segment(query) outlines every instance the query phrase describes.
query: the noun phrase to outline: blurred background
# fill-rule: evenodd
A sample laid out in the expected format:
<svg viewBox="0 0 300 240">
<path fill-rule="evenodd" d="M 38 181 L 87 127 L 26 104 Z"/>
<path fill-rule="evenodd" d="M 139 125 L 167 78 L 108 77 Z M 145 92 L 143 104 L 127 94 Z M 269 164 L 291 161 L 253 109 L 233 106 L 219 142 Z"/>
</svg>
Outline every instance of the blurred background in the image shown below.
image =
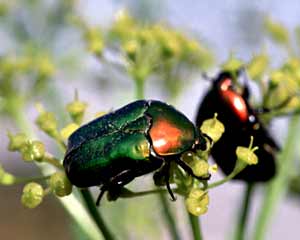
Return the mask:
<svg viewBox="0 0 300 240">
<path fill-rule="evenodd" d="M 79 94 L 79 98 L 88 104 L 87 112 L 84 123 L 93 118 L 97 112 L 107 111 L 118 108 L 135 99 L 135 86 L 126 64 L 113 43 L 108 50 L 103 50 L 101 44 L 95 46 L 93 42 L 103 38 L 109 39 L 108 35 L 117 19 L 128 13 L 140 24 L 163 24 L 198 42 L 204 50 L 201 52 L 207 61 L 184 68 L 179 73 L 181 79 L 175 79 L 169 76 L 169 81 L 164 81 L 164 75 L 160 72 L 149 77 L 145 83 L 145 98 L 150 99 L 158 99 L 171 103 L 193 120 L 202 97 L 210 84 L 201 78 L 203 71 L 213 77 L 218 71 L 220 64 L 224 63 L 232 54 L 243 61 L 249 61 L 253 55 L 264 51 L 270 56 L 272 68 L 279 67 L 289 56 L 285 49 L 274 44 L 265 34 L 264 25 L 265 18 L 269 17 L 282 24 L 293 35 L 296 27 L 300 25 L 300 6 L 298 0 L 278 1 L 240 1 L 234 0 L 188 1 L 130 0 L 125 1 L 67 0 L 14 0 L 8 1 L 0 0 L 0 59 L 1 63 L 0 80 L 0 161 L 5 170 L 18 176 L 39 176 L 39 170 L 35 165 L 20 161 L 20 154 L 7 151 L 8 140 L 7 131 L 17 133 L 21 127 L 26 127 L 45 143 L 48 151 L 55 153 L 60 157 L 64 156 L 53 142 L 33 124 L 39 112 L 35 108 L 36 101 L 42 103 L 47 110 L 54 112 L 58 119 L 60 126 L 64 126 L 69 120 L 64 106 L 73 100 L 75 89 Z M 25 209 L 20 202 L 23 185 L 0 186 L 0 229 L 1 239 L 84 239 L 56 198 L 52 196 L 47 197 L 40 206 L 33 210 Z M 159 203 L 155 195 L 142 198 L 104 202 L 100 209 L 109 226 L 118 233 L 119 239 L 169 239 L 166 227 L 161 219 Z M 204 239 L 214 240 L 229 239 L 233 232 L 244 186 L 238 182 L 231 182 L 210 191 L 210 201 L 208 213 L 201 217 L 201 223 Z M 300 206 L 299 195 L 286 191 L 272 216 L 266 239 L 296 239 L 299 232 Z M 170 203 L 174 208 L 182 239 L 190 239 L 190 231 L 187 227 L 187 220 L 182 201 L 180 197 L 176 203 Z M 285 117 L 272 121 L 271 132 L 280 145 L 285 142 L 288 121 Z M 252 231 L 264 194 L 263 187 L 258 187 L 255 192 L 255 197 L 251 209 L 249 230 Z M 131 186 L 138 189 L 151 188 L 151 175 L 137 179 Z M 26 122 L 10 109 L 16 105 L 24 109 Z M 213 180 L 221 179 L 222 175 L 220 171 L 213 176 Z M 299 149 L 296 150 L 295 158 L 299 157 Z M 9 79 L 10 83 L 3 84 L 4 79 Z M 96 197 L 99 189 L 93 188 Z M 99 37 L 94 31 L 99 30 Z"/>
</svg>

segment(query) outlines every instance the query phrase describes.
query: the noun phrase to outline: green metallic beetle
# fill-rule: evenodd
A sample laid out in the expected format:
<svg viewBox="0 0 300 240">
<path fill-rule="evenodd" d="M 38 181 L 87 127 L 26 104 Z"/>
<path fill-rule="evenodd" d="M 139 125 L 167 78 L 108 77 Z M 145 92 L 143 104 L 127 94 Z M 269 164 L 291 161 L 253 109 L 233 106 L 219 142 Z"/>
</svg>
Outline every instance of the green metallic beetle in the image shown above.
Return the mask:
<svg viewBox="0 0 300 240">
<path fill-rule="evenodd" d="M 140 100 L 129 104 L 115 111 L 96 119 L 89 123 L 81 127 L 71 135 L 68 141 L 68 145 L 63 164 L 67 175 L 72 184 L 79 187 L 101 186 L 101 191 L 97 200 L 97 206 L 106 190 L 113 196 L 118 196 L 123 186 L 130 182 L 137 177 L 151 172 L 158 171 L 163 176 L 168 190 L 173 200 L 176 200 L 169 185 L 170 167 L 171 160 L 175 162 L 179 165 L 189 174 L 198 179 L 203 180 L 208 178 L 196 177 L 192 170 L 179 156 L 186 151 L 195 151 L 199 149 L 204 150 L 206 147 L 206 141 L 200 132 L 188 118 L 171 106 L 163 102 L 152 100 Z"/>
</svg>

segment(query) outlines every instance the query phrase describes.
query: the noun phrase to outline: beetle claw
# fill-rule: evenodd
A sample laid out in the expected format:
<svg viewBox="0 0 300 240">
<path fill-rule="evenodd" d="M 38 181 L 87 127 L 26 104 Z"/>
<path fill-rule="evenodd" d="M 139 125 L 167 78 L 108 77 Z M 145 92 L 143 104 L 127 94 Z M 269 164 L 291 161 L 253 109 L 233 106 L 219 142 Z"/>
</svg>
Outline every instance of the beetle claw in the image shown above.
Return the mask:
<svg viewBox="0 0 300 240">
<path fill-rule="evenodd" d="M 104 194 L 107 189 L 106 190 L 103 186 L 100 190 L 100 192 L 97 198 L 96 202 L 96 206 L 99 207 L 100 206 L 100 202 Z"/>
<path fill-rule="evenodd" d="M 209 172 L 208 175 L 204 177 L 203 176 L 201 177 L 197 177 L 195 178 L 201 181 L 205 180 L 209 180 L 211 178 L 211 174 Z"/>
</svg>

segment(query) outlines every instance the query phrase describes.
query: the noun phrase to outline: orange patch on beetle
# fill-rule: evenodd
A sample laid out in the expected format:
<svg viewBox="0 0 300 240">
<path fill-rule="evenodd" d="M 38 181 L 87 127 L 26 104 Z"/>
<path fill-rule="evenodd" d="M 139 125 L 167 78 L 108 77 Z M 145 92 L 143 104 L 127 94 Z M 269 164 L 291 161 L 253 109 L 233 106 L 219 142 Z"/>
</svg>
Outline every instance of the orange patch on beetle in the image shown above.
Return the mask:
<svg viewBox="0 0 300 240">
<path fill-rule="evenodd" d="M 235 92 L 231 90 L 230 89 L 230 85 L 231 87 L 232 83 L 231 79 L 225 79 L 220 86 L 221 94 L 222 97 L 234 112 L 236 116 L 240 119 L 240 121 L 244 122 L 248 121 L 248 117 L 249 115 L 248 111 L 247 106 L 244 99 L 240 95 Z"/>
<path fill-rule="evenodd" d="M 149 132 L 150 136 L 152 140 L 153 147 L 156 153 L 160 155 L 168 155 L 173 153 L 172 149 L 177 149 L 182 143 L 181 141 L 182 131 L 170 122 L 163 119 L 158 119 L 153 125 Z"/>
</svg>

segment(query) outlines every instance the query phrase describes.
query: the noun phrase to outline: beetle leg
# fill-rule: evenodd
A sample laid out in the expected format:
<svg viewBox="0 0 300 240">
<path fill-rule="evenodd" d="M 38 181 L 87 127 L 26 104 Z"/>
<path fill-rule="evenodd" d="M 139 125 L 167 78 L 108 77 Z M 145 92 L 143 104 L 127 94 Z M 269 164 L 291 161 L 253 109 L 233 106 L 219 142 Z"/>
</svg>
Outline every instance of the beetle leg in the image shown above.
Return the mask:
<svg viewBox="0 0 300 240">
<path fill-rule="evenodd" d="M 153 178 L 156 185 L 163 185 L 160 183 L 160 179 L 164 180 L 163 181 L 163 184 L 165 184 L 167 188 L 167 190 L 171 197 L 171 200 L 174 201 L 176 200 L 176 197 L 175 197 L 170 185 L 169 179 L 170 177 L 170 164 L 169 162 L 165 162 L 165 163 L 161 169 L 162 170 L 160 170 L 154 174 Z M 157 182 L 158 180 L 158 184 Z"/>
<path fill-rule="evenodd" d="M 170 194 L 171 198 L 172 201 L 176 201 L 176 197 L 174 195 L 170 186 L 169 177 L 170 179 L 170 164 L 169 162 L 164 166 L 166 166 L 165 169 L 166 169 L 165 172 L 165 180 L 167 189 L 169 194 Z"/>
<path fill-rule="evenodd" d="M 101 187 L 99 196 L 98 197 L 96 203 L 97 206 L 99 206 L 101 200 L 106 190 L 107 191 L 108 191 L 110 195 L 110 200 L 116 200 L 121 191 L 122 187 L 133 180 L 136 176 L 136 174 L 130 169 L 128 169 L 121 172 L 115 176 L 111 178 L 109 182 L 105 184 Z"/>
<path fill-rule="evenodd" d="M 209 180 L 211 176 L 211 174 L 207 174 L 209 175 L 205 177 L 200 177 L 195 175 L 193 171 L 188 164 L 186 164 L 183 160 L 179 159 L 177 159 L 176 162 L 179 166 L 183 168 L 188 174 L 195 178 L 199 180 Z"/>
<path fill-rule="evenodd" d="M 100 204 L 100 202 L 105 192 L 106 190 L 107 192 L 107 190 L 106 186 L 104 186 L 100 188 L 100 192 L 97 198 L 96 203 L 97 208 Z"/>
</svg>

